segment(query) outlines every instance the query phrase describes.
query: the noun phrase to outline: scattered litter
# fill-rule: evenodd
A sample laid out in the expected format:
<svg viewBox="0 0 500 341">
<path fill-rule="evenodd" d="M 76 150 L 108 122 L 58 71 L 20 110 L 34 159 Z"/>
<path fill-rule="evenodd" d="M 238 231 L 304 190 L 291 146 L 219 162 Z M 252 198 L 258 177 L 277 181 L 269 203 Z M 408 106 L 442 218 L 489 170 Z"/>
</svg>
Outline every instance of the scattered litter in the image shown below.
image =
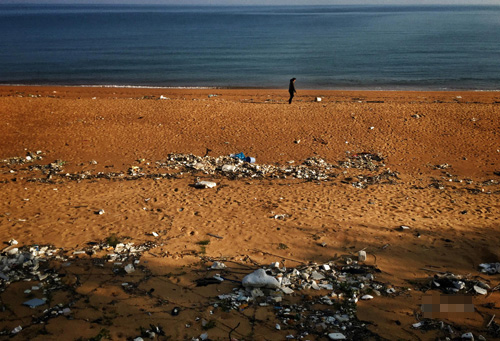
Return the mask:
<svg viewBox="0 0 500 341">
<path fill-rule="evenodd" d="M 35 308 L 42 305 L 46 304 L 46 301 L 41 299 L 35 298 L 30 300 L 29 300 L 23 303 L 23 305 L 29 306 L 31 308 Z"/>
<path fill-rule="evenodd" d="M 260 306 L 273 306 L 279 324 L 282 329 L 292 323 L 298 334 L 293 338 L 303 339 L 312 333 L 318 336 L 323 335 L 329 331 L 337 332 L 337 337 L 345 336 L 339 339 L 367 339 L 372 333 L 366 328 L 364 323 L 356 319 L 356 304 L 359 299 L 370 299 L 374 297 L 369 294 L 385 290 L 384 285 L 375 281 L 372 272 L 380 272 L 373 266 L 362 265 L 353 260 L 349 264 L 337 265 L 333 262 L 305 265 L 295 268 L 280 268 L 274 261 L 267 270 L 260 269 L 246 276 L 242 281 L 243 287 L 234 288 L 232 293 L 217 296 L 220 301 L 216 305 L 231 309 L 239 310 L 242 306 L 246 307 L 254 302 Z M 257 273 L 266 279 L 259 282 L 259 287 L 253 286 L 245 286 L 249 276 L 253 276 Z M 303 298 L 300 300 L 287 300 L 285 294 Z M 316 305 L 328 305 L 335 309 L 313 308 Z M 270 289 L 263 286 L 269 282 L 273 284 Z M 326 295 L 324 290 L 329 291 Z"/>
<path fill-rule="evenodd" d="M 235 165 L 227 164 L 225 165 L 223 165 L 221 169 L 224 172 L 234 172 L 236 170 L 236 166 Z"/>
<path fill-rule="evenodd" d="M 446 163 L 438 165 L 436 165 L 434 167 L 434 169 L 447 169 L 452 167 L 452 166 Z"/>
<path fill-rule="evenodd" d="M 16 327 L 11 331 L 11 334 L 16 334 L 20 332 L 23 328 L 20 326 Z"/>
<path fill-rule="evenodd" d="M 255 163 L 255 161 L 256 161 L 254 157 L 245 156 L 244 153 L 239 153 L 235 154 L 231 154 L 230 157 L 241 160 L 245 162 L 251 163 Z"/>
<path fill-rule="evenodd" d="M 215 234 L 209 233 L 206 234 L 208 235 L 218 239 L 223 239 L 223 237 Z"/>
<path fill-rule="evenodd" d="M 500 263 L 496 262 L 498 263 L 483 263 L 478 266 L 481 268 L 481 272 L 489 274 L 493 274 L 500 273 Z"/>
<path fill-rule="evenodd" d="M 487 294 L 487 290 L 476 285 L 474 285 L 473 288 L 475 291 L 477 293 L 481 295 L 485 295 Z"/>
<path fill-rule="evenodd" d="M 412 327 L 417 329 L 424 325 L 424 322 L 416 322 L 418 323 L 414 323 L 412 326 Z"/>
<path fill-rule="evenodd" d="M 279 220 L 285 220 L 285 219 L 290 217 L 290 215 L 286 214 L 277 214 L 272 217 L 273 218 Z"/>
<path fill-rule="evenodd" d="M 486 295 L 489 289 L 491 289 L 489 285 L 480 280 L 454 274 L 447 272 L 440 272 L 422 283 L 421 290 L 425 291 L 429 289 L 435 289 L 447 294 L 456 294 L 461 293 Z"/>
<path fill-rule="evenodd" d="M 135 271 L 135 269 L 133 265 L 131 264 L 129 264 L 125 266 L 124 269 L 128 274 L 129 274 Z"/>
<path fill-rule="evenodd" d="M 397 173 L 387 169 L 381 170 L 385 166 L 383 157 L 379 154 L 365 152 L 352 155 L 348 152 L 347 160 L 330 163 L 319 157 L 312 157 L 305 160 L 299 165 L 291 164 L 281 165 L 255 164 L 255 158 L 246 156 L 242 153 L 232 154 L 227 156 L 211 157 L 207 155 L 202 157 L 191 154 L 169 154 L 166 160 L 154 163 L 157 169 L 166 168 L 170 170 L 166 173 L 153 172 L 135 165 L 130 167 L 126 173 L 102 172 L 93 173 L 88 170 L 77 173 L 67 173 L 63 171 L 64 161 L 58 160 L 47 165 L 34 164 L 29 166 L 29 171 L 41 171 L 42 177 L 25 178 L 30 182 L 54 183 L 55 177 L 76 181 L 99 179 L 135 180 L 141 178 L 151 178 L 155 179 L 168 178 L 176 178 L 183 175 L 185 171 L 190 172 L 202 172 L 207 175 L 223 175 L 232 179 L 241 178 L 264 178 L 281 179 L 292 178 L 308 180 L 330 180 L 338 178 L 338 168 L 349 168 L 361 170 L 380 171 L 380 174 L 359 175 L 357 181 L 352 181 L 347 178 L 342 182 L 348 182 L 359 188 L 365 188 L 369 185 L 380 183 L 394 183 L 398 177 Z M 25 157 L 2 160 L 10 165 L 25 164 Z M 141 162 L 146 167 L 150 162 Z"/>
<path fill-rule="evenodd" d="M 329 333 L 328 336 L 331 340 L 346 340 L 346 336 L 344 334 L 340 333 Z"/>
<path fill-rule="evenodd" d="M 13 248 L 7 251 L 8 256 L 9 255 L 14 255 L 18 254 L 19 250 L 18 248 Z"/>
<path fill-rule="evenodd" d="M 361 169 L 376 170 L 381 167 L 385 167 L 384 160 L 385 158 L 379 154 L 365 152 L 359 153 L 351 155 L 348 152 L 348 160 L 340 162 L 340 166 L 344 168 L 354 168 Z"/>
<path fill-rule="evenodd" d="M 367 258 L 367 256 L 366 251 L 361 250 L 361 251 L 358 252 L 358 261 L 361 262 L 365 262 Z"/>
<path fill-rule="evenodd" d="M 210 269 L 215 270 L 221 270 L 226 268 L 227 267 L 224 263 L 216 261 L 215 261 L 210 268 Z"/>
<path fill-rule="evenodd" d="M 208 188 L 212 188 L 216 187 L 217 184 L 215 182 L 207 181 L 200 181 L 195 184 L 196 189 L 197 188 L 204 189 Z"/>
<path fill-rule="evenodd" d="M 272 276 L 267 275 L 265 269 L 259 269 L 254 272 L 244 277 L 241 284 L 245 287 L 260 288 L 264 287 L 267 288 L 279 288 L 280 286 L 279 282 Z"/>
</svg>

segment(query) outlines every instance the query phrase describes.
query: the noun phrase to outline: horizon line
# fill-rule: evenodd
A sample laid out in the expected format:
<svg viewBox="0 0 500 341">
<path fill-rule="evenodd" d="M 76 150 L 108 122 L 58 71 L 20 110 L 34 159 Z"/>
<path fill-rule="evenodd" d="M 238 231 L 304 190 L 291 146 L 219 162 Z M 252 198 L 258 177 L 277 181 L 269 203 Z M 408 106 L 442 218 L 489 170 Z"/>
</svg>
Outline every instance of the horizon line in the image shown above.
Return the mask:
<svg viewBox="0 0 500 341">
<path fill-rule="evenodd" d="M 455 7 L 459 6 L 464 7 L 481 7 L 500 6 L 500 3 L 496 4 L 490 3 L 459 3 L 455 4 L 445 3 L 438 3 L 440 2 L 426 4 L 412 3 L 380 3 L 374 4 L 364 3 L 354 3 L 318 4 L 223 4 L 219 3 L 211 4 L 196 4 L 192 3 L 184 4 L 158 3 L 159 2 L 143 3 L 139 2 L 123 3 L 116 3 L 111 0 L 102 2 L 92 1 L 85 1 L 85 0 L 69 3 L 63 0 L 59 1 L 31 2 L 33 1 L 23 2 L 24 1 L 19 2 L 14 0 L 8 1 L 0 2 L 0 6 L 7 5 L 65 5 L 69 6 L 78 5 L 128 6 L 157 6 L 180 7 L 310 7 L 333 6 L 356 6 L 360 7 L 365 6 L 381 6 L 404 7 L 427 7 L 446 6 Z"/>
</svg>

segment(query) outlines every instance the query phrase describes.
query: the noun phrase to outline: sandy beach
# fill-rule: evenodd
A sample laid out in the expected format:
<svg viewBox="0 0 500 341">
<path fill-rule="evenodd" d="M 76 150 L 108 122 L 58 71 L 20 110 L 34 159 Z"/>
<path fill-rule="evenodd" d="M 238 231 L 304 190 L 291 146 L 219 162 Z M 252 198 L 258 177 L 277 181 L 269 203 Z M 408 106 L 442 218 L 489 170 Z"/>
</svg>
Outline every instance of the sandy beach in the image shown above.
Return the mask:
<svg viewBox="0 0 500 341">
<path fill-rule="evenodd" d="M 0 86 L 0 239 L 3 243 L 0 261 L 0 338 L 20 340 L 133 340 L 154 331 L 156 340 L 230 340 L 285 340 L 289 337 L 305 340 L 331 340 L 336 332 L 350 339 L 427 340 L 460 338 L 466 333 L 489 340 L 500 339 L 500 275 L 481 272 L 480 264 L 500 262 L 500 92 L 428 92 L 300 90 L 289 106 L 287 89 L 192 89 Z M 275 277 L 286 277 L 294 268 L 303 273 L 321 272 L 325 278 L 314 280 L 319 288 L 303 275 L 288 295 L 281 289 L 264 289 L 253 293 L 240 291 L 240 299 L 218 297 L 238 292 L 243 278 L 262 267 Z M 421 311 L 424 298 L 430 294 L 472 300 L 473 312 L 453 312 L 429 318 Z M 239 152 L 256 159 L 253 165 L 228 156 Z M 198 189 L 193 185 L 200 181 L 216 182 L 215 188 Z M 45 302 L 33 308 L 23 303 L 37 297 Z M 211 269 L 215 261 L 225 263 L 225 268 Z M 359 259 L 359 251 L 366 251 L 366 260 Z M 212 280 L 217 273 L 224 281 Z M 270 265 L 278 261 L 280 270 Z"/>
</svg>

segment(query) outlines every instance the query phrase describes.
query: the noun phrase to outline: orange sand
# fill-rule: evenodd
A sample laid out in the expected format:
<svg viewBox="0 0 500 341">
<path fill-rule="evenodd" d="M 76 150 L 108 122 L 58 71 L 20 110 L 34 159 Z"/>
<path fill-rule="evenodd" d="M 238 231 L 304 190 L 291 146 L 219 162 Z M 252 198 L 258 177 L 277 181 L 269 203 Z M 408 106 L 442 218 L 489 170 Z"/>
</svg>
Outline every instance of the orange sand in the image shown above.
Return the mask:
<svg viewBox="0 0 500 341">
<path fill-rule="evenodd" d="M 0 241 L 19 240 L 19 246 L 37 244 L 64 248 L 72 264 L 66 267 L 55 261 L 50 267 L 63 274 L 68 287 L 52 297 L 51 304 L 74 302 L 70 319 L 63 316 L 48 320 L 46 324 L 31 324 L 33 315 L 41 314 L 47 306 L 33 309 L 21 305 L 27 298 L 23 292 L 34 282 L 15 282 L 0 294 L 0 304 L 7 308 L 0 312 L 0 329 L 25 328 L 13 339 L 89 339 L 104 329 L 112 340 L 133 339 L 151 324 L 162 325 L 171 340 L 191 339 L 205 332 L 196 317 L 217 321 L 208 331 L 210 338 L 227 340 L 229 331 L 240 323 L 231 336 L 240 340 L 282 340 L 294 332 L 293 327 L 275 330 L 277 320 L 271 308 L 251 305 L 243 311 L 226 312 L 212 307 L 217 295 L 230 292 L 237 285 L 229 282 L 197 288 L 193 281 L 214 274 L 206 270 L 214 260 L 223 260 L 232 269 L 226 275 L 238 281 L 259 266 L 282 260 L 288 268 L 310 262 L 344 261 L 364 248 L 368 255 L 367 263 L 381 269 L 375 279 L 398 288 L 398 294 L 358 302 L 357 318 L 369 323 L 368 329 L 386 339 L 425 340 L 450 335 L 441 330 L 422 331 L 411 327 L 417 320 L 423 293 L 416 283 L 425 283 L 438 271 L 480 277 L 493 288 L 500 283 L 500 275 L 487 276 L 478 272 L 479 263 L 499 261 L 500 225 L 499 180 L 500 162 L 500 92 L 430 92 L 300 91 L 290 106 L 286 90 L 154 89 L 43 87 L 0 87 L 0 160 L 25 156 L 27 152 L 41 151 L 44 159 L 22 165 L 0 164 Z M 62 177 L 36 182 L 34 178 L 46 180 L 40 171 L 28 169 L 31 164 L 46 165 L 57 160 L 64 161 L 64 173 L 126 172 L 134 165 L 158 173 L 155 162 L 165 160 L 170 153 L 218 156 L 241 152 L 256 158 L 258 164 L 299 164 L 313 155 L 334 164 L 357 152 L 379 153 L 385 157 L 386 167 L 400 175 L 395 184 L 378 184 L 359 189 L 350 184 L 366 171 L 339 168 L 335 179 L 326 181 L 244 178 L 232 180 L 219 174 L 207 175 L 200 172 L 186 172 L 177 178 L 123 180 L 95 179 L 69 180 Z M 140 263 L 144 268 L 131 274 L 113 275 L 112 264 L 97 268 L 89 255 L 71 255 L 91 242 L 101 242 L 113 234 L 137 245 L 149 240 L 159 245 L 143 254 Z M 500 307 L 500 294 L 496 291 L 472 298 L 477 312 L 467 316 L 456 314 L 442 320 L 456 328 L 455 337 L 469 331 L 493 339 L 486 325 Z M 215 189 L 200 190 L 190 186 L 197 178 L 218 182 Z M 136 283 L 136 290 L 123 290 L 122 282 Z M 328 340 L 325 333 L 308 337 L 312 340 Z M 179 316 L 170 315 L 174 306 L 182 307 Z M 276 214 L 288 214 L 287 220 L 273 219 Z M 410 225 L 411 230 L 399 231 L 399 225 Z M 451 165 L 443 170 L 434 166 L 445 164 Z M 104 215 L 94 214 L 102 208 Z M 198 244 L 209 239 L 209 245 Z"/>
</svg>

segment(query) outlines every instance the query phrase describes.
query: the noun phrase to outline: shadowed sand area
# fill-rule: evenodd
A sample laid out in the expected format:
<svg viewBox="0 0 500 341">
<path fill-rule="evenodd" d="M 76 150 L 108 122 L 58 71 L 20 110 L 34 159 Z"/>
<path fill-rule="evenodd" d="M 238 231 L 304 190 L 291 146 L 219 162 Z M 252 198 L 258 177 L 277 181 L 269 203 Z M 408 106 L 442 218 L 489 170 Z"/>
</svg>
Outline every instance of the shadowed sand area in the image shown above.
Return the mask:
<svg viewBox="0 0 500 341">
<path fill-rule="evenodd" d="M 99 335 L 115 340 L 133 339 L 152 324 L 163 327 L 166 335 L 157 339 L 188 340 L 207 332 L 210 339 L 228 340 L 229 334 L 237 340 L 279 340 L 308 331 L 303 340 L 328 340 L 328 333 L 342 332 L 349 338 L 421 340 L 459 336 L 467 332 L 493 339 L 500 336 L 493 316 L 500 313 L 499 274 L 489 275 L 479 272 L 479 263 L 499 262 L 500 224 L 500 92 L 405 92 L 300 90 L 290 106 L 287 90 L 243 89 L 177 89 L 1 86 L 0 91 L 0 241 L 18 240 L 18 246 L 51 245 L 61 257 L 40 263 L 44 273 L 59 274 L 61 287 L 53 290 L 54 282 L 28 294 L 24 292 L 43 280 L 3 282 L 0 297 L 0 329 L 9 332 L 20 324 L 24 329 L 12 338 L 22 340 L 88 339 Z M 214 305 L 218 295 L 229 293 L 240 285 L 230 281 L 198 287 L 194 281 L 219 273 L 238 282 L 251 271 L 278 261 L 289 269 L 311 263 L 345 265 L 348 258 L 356 260 L 359 250 L 367 251 L 366 265 L 376 270 L 375 280 L 385 287 L 394 287 L 397 292 L 359 301 L 352 321 L 360 321 L 359 333 L 331 325 L 304 328 L 297 316 L 285 324 L 272 307 L 250 301 L 246 307 L 229 310 Z M 309 158 L 322 159 L 332 166 L 326 178 L 256 176 L 199 169 L 198 165 L 167 167 L 170 153 L 217 157 L 242 152 L 254 158 L 260 167 L 298 167 Z M 428 321 L 428 330 L 411 326 L 423 318 L 420 307 L 424 294 L 444 292 L 428 285 L 434 275 L 448 272 L 490 285 L 487 296 L 461 290 L 457 296 L 472 295 L 475 312 L 468 314 L 455 313 Z M 107 242 L 112 237 L 125 243 L 148 244 L 148 250 L 117 265 L 107 261 L 112 247 L 90 254 L 73 253 Z M 329 293 L 310 289 L 283 296 L 282 306 L 299 303 L 311 311 L 333 310 L 331 306 L 319 304 L 315 297 Z M 359 168 L 347 167 L 345 162 L 358 160 L 362 153 L 379 156 L 383 161 Z M 37 323 L 36 319 L 47 315 L 44 310 L 59 304 L 72 310 Z M 21 304 L 32 297 L 49 298 L 46 305 L 32 309 Z M 198 178 L 218 183 L 215 189 L 198 189 L 192 186 Z M 225 262 L 227 270 L 207 271 L 215 259 Z M 135 272 L 127 274 L 122 267 L 138 258 Z M 439 328 L 439 320 L 453 329 Z M 173 307 L 180 307 L 179 315 L 172 314 Z"/>
</svg>

